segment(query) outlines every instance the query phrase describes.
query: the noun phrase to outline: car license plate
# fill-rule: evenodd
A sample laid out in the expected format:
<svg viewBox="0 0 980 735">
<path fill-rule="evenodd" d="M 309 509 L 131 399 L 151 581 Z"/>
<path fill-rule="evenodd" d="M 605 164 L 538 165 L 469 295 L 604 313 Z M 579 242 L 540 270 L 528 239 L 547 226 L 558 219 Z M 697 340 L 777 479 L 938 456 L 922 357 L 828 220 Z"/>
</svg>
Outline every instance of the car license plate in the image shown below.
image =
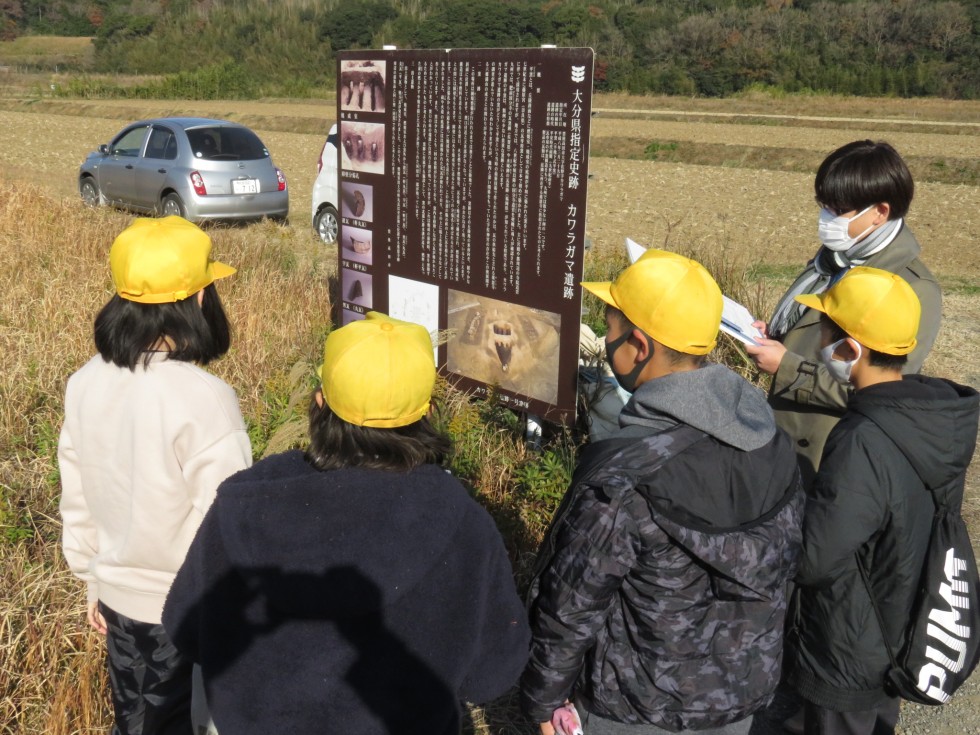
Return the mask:
<svg viewBox="0 0 980 735">
<path fill-rule="evenodd" d="M 255 179 L 236 179 L 232 181 L 232 190 L 234 194 L 253 194 L 259 192 L 259 182 Z"/>
</svg>

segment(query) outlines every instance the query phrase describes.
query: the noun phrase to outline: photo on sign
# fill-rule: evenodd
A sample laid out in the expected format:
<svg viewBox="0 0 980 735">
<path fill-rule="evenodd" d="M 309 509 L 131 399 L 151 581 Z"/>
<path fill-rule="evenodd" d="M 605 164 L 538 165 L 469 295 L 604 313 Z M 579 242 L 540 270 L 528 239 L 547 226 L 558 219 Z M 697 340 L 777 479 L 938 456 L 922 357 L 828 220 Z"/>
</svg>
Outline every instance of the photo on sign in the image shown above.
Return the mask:
<svg viewBox="0 0 980 735">
<path fill-rule="evenodd" d="M 373 219 L 373 187 L 359 182 L 344 181 L 341 185 L 341 199 L 342 217 L 356 219 L 370 223 Z"/>
<path fill-rule="evenodd" d="M 343 259 L 354 261 L 368 265 L 372 265 L 373 250 L 371 230 L 356 227 L 344 226 L 340 238 L 341 255 Z"/>
<path fill-rule="evenodd" d="M 386 62 L 381 60 L 346 60 L 341 64 L 340 95 L 341 109 L 371 112 L 385 112 L 385 88 Z"/>
<path fill-rule="evenodd" d="M 342 300 L 354 304 L 367 308 L 372 308 L 373 298 L 372 277 L 368 274 L 343 267 L 341 280 L 342 294 Z"/>
<path fill-rule="evenodd" d="M 384 154 L 385 150 L 385 125 L 381 124 L 347 121 L 342 121 L 340 131 L 342 166 L 343 170 L 358 171 L 383 175 L 385 168 Z"/>
<path fill-rule="evenodd" d="M 556 402 L 558 392 L 560 315 L 555 313 L 453 290 L 448 290 L 448 326 L 450 337 L 447 343 L 447 368 L 450 372 L 550 403 Z"/>
</svg>

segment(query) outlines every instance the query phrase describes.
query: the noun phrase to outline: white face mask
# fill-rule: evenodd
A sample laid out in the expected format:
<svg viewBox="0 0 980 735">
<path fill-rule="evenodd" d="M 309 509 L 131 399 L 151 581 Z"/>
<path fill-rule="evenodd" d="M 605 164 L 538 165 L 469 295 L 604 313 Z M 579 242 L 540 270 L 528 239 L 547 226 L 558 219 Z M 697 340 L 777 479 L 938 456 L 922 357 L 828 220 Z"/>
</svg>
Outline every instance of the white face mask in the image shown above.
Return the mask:
<svg viewBox="0 0 980 735">
<path fill-rule="evenodd" d="M 820 354 L 822 361 L 833 379 L 839 383 L 846 385 L 850 384 L 850 378 L 852 369 L 855 363 L 860 359 L 862 352 L 860 344 L 852 341 L 852 346 L 857 346 L 857 354 L 854 359 L 847 361 L 839 360 L 834 358 L 833 354 L 837 347 L 844 343 L 847 339 L 842 339 L 821 349 Z"/>
<path fill-rule="evenodd" d="M 837 215 L 825 208 L 820 210 L 818 225 L 818 236 L 822 244 L 827 248 L 835 252 L 840 252 L 848 250 L 864 237 L 874 228 L 873 223 L 857 236 L 852 238 L 848 234 L 850 223 L 872 209 L 876 205 L 871 205 L 849 218 Z"/>
</svg>

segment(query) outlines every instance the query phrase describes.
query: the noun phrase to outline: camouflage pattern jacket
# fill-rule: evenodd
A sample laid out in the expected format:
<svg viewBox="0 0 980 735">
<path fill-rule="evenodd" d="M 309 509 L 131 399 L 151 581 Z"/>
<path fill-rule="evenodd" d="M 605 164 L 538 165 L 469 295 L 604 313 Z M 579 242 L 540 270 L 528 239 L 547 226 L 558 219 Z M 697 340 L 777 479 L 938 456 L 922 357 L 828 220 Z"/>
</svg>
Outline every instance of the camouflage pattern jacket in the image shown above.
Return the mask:
<svg viewBox="0 0 980 735">
<path fill-rule="evenodd" d="M 613 438 L 589 445 L 543 545 L 529 603 L 533 636 L 530 662 L 522 680 L 522 706 L 535 723 L 550 719 L 553 709 L 569 697 L 594 714 L 631 724 L 650 723 L 670 730 L 715 728 L 744 718 L 769 702 L 780 677 L 788 580 L 794 575 L 800 547 L 804 497 L 790 439 L 779 430 L 760 448 L 745 452 L 682 423 L 668 430 L 638 438 Z"/>
</svg>

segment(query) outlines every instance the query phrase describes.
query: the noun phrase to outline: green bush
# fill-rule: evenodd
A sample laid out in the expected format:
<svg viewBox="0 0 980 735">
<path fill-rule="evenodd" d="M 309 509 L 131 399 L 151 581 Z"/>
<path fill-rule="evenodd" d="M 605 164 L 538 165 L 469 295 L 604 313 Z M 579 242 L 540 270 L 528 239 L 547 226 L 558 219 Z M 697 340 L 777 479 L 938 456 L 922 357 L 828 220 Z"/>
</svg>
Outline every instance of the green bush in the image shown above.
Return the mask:
<svg viewBox="0 0 980 735">
<path fill-rule="evenodd" d="M 193 73 L 231 58 L 248 70 L 253 87 L 281 97 L 287 89 L 313 89 L 332 80 L 336 50 L 375 47 L 384 43 L 417 48 L 530 47 L 545 43 L 596 49 L 595 89 L 678 95 L 726 96 L 762 86 L 793 92 L 816 90 L 842 94 L 978 98 L 980 90 L 980 15 L 968 0 L 925 0 L 914 5 L 883 0 L 831 0 L 775 4 L 768 0 L 662 0 L 654 4 L 618 0 L 366 0 L 356 3 L 310 0 L 213 0 L 171 0 L 159 4 L 133 0 L 99 0 L 82 13 L 75 3 L 47 3 L 38 13 L 37 0 L 24 3 L 21 16 L 8 18 L 5 32 L 83 32 L 96 34 L 96 72 L 155 74 Z"/>
<path fill-rule="evenodd" d="M 327 15 L 320 21 L 318 38 L 329 43 L 332 48 L 339 50 L 370 47 L 375 35 L 383 24 L 398 17 L 397 13 L 390 3 L 379 0 L 371 0 L 362 2 L 342 5 Z"/>
<path fill-rule="evenodd" d="M 655 141 L 653 141 L 646 146 L 644 150 L 644 157 L 648 160 L 658 160 L 660 153 L 665 151 L 668 152 L 676 151 L 678 147 L 678 143 L 674 142 L 662 143 Z"/>
<path fill-rule="evenodd" d="M 458 0 L 445 3 L 421 22 L 416 29 L 412 38 L 413 45 L 420 48 L 442 48 L 447 47 L 480 48 L 537 46 L 551 38 L 553 31 L 548 17 L 542 14 L 538 5 L 527 2 L 490 2 L 486 0 Z"/>
</svg>

